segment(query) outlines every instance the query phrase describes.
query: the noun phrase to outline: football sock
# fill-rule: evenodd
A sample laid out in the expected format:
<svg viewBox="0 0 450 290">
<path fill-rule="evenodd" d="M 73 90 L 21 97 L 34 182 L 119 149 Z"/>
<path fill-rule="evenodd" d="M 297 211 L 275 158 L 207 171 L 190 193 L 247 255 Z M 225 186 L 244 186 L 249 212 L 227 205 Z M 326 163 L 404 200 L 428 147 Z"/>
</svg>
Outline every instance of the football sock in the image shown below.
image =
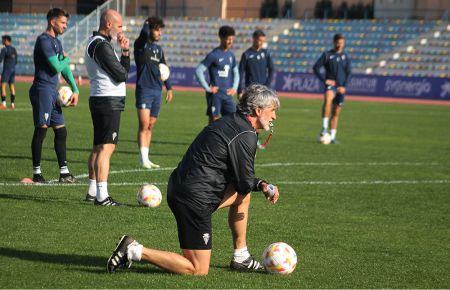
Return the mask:
<svg viewBox="0 0 450 290">
<path fill-rule="evenodd" d="M 12 94 L 11 97 L 11 103 L 14 103 L 15 101 L 15 95 Z"/>
<path fill-rule="evenodd" d="M 336 136 L 336 129 L 331 129 L 330 131 L 331 135 L 331 139 L 334 140 Z"/>
<path fill-rule="evenodd" d="M 87 194 L 91 195 L 89 196 L 94 196 L 94 197 L 96 196 L 97 188 L 97 184 L 96 180 L 89 179 L 89 188 Z"/>
<path fill-rule="evenodd" d="M 33 166 L 33 174 L 41 174 L 41 167 L 39 166 Z"/>
<path fill-rule="evenodd" d="M 64 166 L 60 167 L 60 174 L 68 174 L 70 173 L 67 166 Z"/>
<path fill-rule="evenodd" d="M 141 147 L 140 150 L 141 161 L 144 162 L 148 161 L 149 160 L 148 156 L 149 152 L 149 148 L 147 147 Z"/>
<path fill-rule="evenodd" d="M 41 155 L 42 151 L 42 144 L 47 132 L 47 128 L 43 128 L 35 127 L 31 146 L 33 167 L 38 167 L 40 168 Z"/>
<path fill-rule="evenodd" d="M 233 260 L 239 263 L 241 263 L 247 259 L 249 256 L 250 258 L 250 254 L 247 248 L 248 247 L 246 247 L 239 249 L 235 249 L 234 251 Z"/>
<path fill-rule="evenodd" d="M 327 117 L 323 118 L 322 122 L 323 120 L 323 123 L 322 127 L 325 131 L 328 127 L 329 119 L 330 118 Z"/>
<path fill-rule="evenodd" d="M 4 105 L 6 104 L 6 96 L 1 96 L 3 106 Z"/>
<path fill-rule="evenodd" d="M 64 166 L 67 170 L 66 149 L 66 148 L 67 131 L 65 127 L 60 127 L 62 128 L 54 129 L 55 136 L 54 137 L 54 148 L 57 156 L 59 167 L 60 165 L 61 171 Z M 69 171 L 65 172 L 63 173 L 69 173 L 67 172 Z"/>
<path fill-rule="evenodd" d="M 109 197 L 107 186 L 107 182 L 97 182 L 96 185 L 97 186 L 96 197 L 97 201 L 101 202 L 102 201 Z"/>
<path fill-rule="evenodd" d="M 131 244 L 130 244 L 127 254 L 133 261 L 140 261 L 142 256 L 143 247 L 144 246 L 135 241 Z"/>
</svg>

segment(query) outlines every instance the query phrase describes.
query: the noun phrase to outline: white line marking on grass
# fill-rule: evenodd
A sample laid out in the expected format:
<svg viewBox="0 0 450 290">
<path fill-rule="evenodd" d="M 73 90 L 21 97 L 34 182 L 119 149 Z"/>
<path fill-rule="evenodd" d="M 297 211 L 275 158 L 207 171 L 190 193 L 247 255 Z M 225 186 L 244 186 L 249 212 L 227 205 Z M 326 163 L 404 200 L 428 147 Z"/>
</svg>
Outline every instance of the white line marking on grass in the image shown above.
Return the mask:
<svg viewBox="0 0 450 290">
<path fill-rule="evenodd" d="M 284 181 L 274 182 L 275 185 L 385 185 L 408 184 L 450 184 L 450 180 L 372 180 L 374 181 L 366 180 L 362 180 L 360 181 Z M 168 182 L 150 182 L 146 181 L 144 182 L 132 182 L 112 183 L 108 183 L 108 186 L 138 186 L 142 185 L 146 183 L 150 183 L 156 185 L 166 185 Z M 56 183 L 46 183 L 46 184 L 33 185 L 35 186 L 55 187 L 56 186 L 64 187 L 81 186 L 87 186 L 87 183 L 62 184 Z M 31 184 L 25 184 L 14 182 L 5 182 L 0 184 L 0 186 L 34 186 Z"/>
<path fill-rule="evenodd" d="M 380 185 L 403 184 L 446 184 L 450 183 L 450 180 L 389 180 L 376 180 L 372 181 L 366 180 L 359 181 L 281 181 L 274 184 L 297 185 L 376 185 L 380 184 Z"/>
<path fill-rule="evenodd" d="M 114 171 L 110 171 L 109 174 L 109 175 L 116 174 L 128 173 L 137 172 L 147 172 L 162 171 L 166 171 L 176 169 L 173 167 L 162 167 L 164 168 L 145 169 L 141 168 L 137 169 L 127 169 Z M 82 174 L 74 176 L 77 180 L 78 179 L 86 178 L 90 175 L 86 174 Z M 50 180 L 49 183 L 55 183 L 59 181 L 59 179 L 52 179 L 54 180 Z"/>
<path fill-rule="evenodd" d="M 361 162 L 353 162 L 355 163 L 347 162 L 301 162 L 299 163 L 273 163 L 259 164 L 255 164 L 255 167 L 278 167 L 301 166 L 434 166 L 445 165 L 440 163 L 434 162 L 429 163 L 419 162 L 371 162 L 367 163 Z M 129 173 L 136 172 L 142 172 L 165 171 L 174 170 L 176 167 L 161 167 L 163 168 L 146 169 L 140 168 L 136 169 L 128 169 L 113 171 L 108 172 L 110 175 L 115 174 Z M 82 174 L 74 176 L 76 178 L 87 178 L 89 174 Z M 49 183 L 53 183 L 58 182 L 58 179 L 54 179 L 49 181 Z"/>
<path fill-rule="evenodd" d="M 434 166 L 445 165 L 445 164 L 434 162 L 300 162 L 298 163 L 275 163 L 259 164 L 255 164 L 255 167 L 265 167 L 286 166 Z"/>
</svg>

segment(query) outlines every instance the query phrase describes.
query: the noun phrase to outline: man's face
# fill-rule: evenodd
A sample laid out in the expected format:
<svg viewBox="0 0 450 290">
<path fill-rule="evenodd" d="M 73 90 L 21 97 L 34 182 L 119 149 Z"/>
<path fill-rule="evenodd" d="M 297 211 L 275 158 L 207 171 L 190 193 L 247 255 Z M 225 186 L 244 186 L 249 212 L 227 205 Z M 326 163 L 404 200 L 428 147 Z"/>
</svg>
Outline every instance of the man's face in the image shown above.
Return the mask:
<svg viewBox="0 0 450 290">
<path fill-rule="evenodd" d="M 54 31 L 56 35 L 61 35 L 65 32 L 66 28 L 67 30 L 68 18 L 64 16 L 58 16 L 60 17 L 53 18 L 50 22 L 51 26 Z"/>
<path fill-rule="evenodd" d="M 276 108 L 273 104 L 269 107 L 265 108 L 257 108 L 256 112 L 258 119 L 257 126 L 259 126 L 255 129 L 263 129 L 266 131 L 270 131 L 272 123 L 276 118 Z"/>
<path fill-rule="evenodd" d="M 338 39 L 338 40 L 334 42 L 335 48 L 336 51 L 340 51 L 344 49 L 345 43 L 345 39 Z"/>
<path fill-rule="evenodd" d="M 107 26 L 109 31 L 108 35 L 113 39 L 116 40 L 118 35 L 122 33 L 123 29 L 122 17 L 120 15 L 111 19 Z"/>
<path fill-rule="evenodd" d="M 234 40 L 234 36 L 227 36 L 229 37 L 220 38 L 221 47 L 225 50 L 230 49 L 232 45 Z"/>
<path fill-rule="evenodd" d="M 259 37 L 254 37 L 253 40 L 253 47 L 257 50 L 261 49 L 266 41 L 266 37 L 265 36 L 261 36 Z"/>
<path fill-rule="evenodd" d="M 161 36 L 161 28 L 157 27 L 159 28 L 152 29 L 151 31 L 150 40 L 154 42 L 156 42 L 160 40 Z"/>
</svg>

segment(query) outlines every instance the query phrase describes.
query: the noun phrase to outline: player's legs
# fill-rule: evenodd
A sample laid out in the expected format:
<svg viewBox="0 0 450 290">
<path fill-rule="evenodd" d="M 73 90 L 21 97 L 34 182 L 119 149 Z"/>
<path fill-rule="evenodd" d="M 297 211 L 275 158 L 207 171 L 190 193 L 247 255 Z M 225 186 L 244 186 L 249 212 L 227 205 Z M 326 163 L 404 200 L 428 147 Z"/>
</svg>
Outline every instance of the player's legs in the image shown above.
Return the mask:
<svg viewBox="0 0 450 290">
<path fill-rule="evenodd" d="M 159 165 L 152 163 L 149 159 L 148 155 L 152 137 L 152 131 L 157 121 L 157 116 L 152 116 L 150 109 L 138 109 L 138 118 L 139 122 L 138 133 L 138 144 L 140 152 L 141 165 L 146 168 L 159 167 Z"/>
<path fill-rule="evenodd" d="M 109 173 L 110 163 L 110 159 L 115 149 L 116 145 L 114 144 L 99 144 L 101 145 L 97 145 L 98 149 L 98 152 L 96 156 L 96 160 L 94 164 L 94 169 L 97 182 L 107 182 L 108 177 Z"/>
<path fill-rule="evenodd" d="M 332 142 L 335 142 L 336 138 L 337 129 L 338 125 L 339 117 L 342 107 L 341 106 L 337 104 L 333 104 L 332 113 L 330 124 L 330 130 Z"/>
<path fill-rule="evenodd" d="M 41 162 L 42 146 L 49 127 L 51 126 L 55 129 L 55 149 L 60 167 L 60 173 L 63 174 L 68 173 L 65 155 L 65 142 L 67 134 L 65 128 L 61 130 L 60 128 L 64 127 L 64 117 L 62 114 L 61 108 L 56 108 L 53 106 L 56 95 L 55 91 L 47 89 L 36 89 L 32 87 L 30 90 L 30 100 L 33 110 L 33 119 L 35 128 L 32 141 L 31 142 L 31 152 L 33 163 L 33 181 L 41 183 L 45 183 L 45 179 L 42 177 L 41 166 Z"/>
<path fill-rule="evenodd" d="M 188 275 L 207 275 L 209 270 L 211 254 L 211 250 L 192 250 L 182 249 L 183 255 L 180 255 L 176 253 L 170 252 L 147 248 L 143 247 L 141 260 L 146 261 L 159 267 L 173 273 Z"/>
<path fill-rule="evenodd" d="M 324 95 L 324 99 L 322 109 L 322 128 L 320 134 L 320 135 L 324 135 L 327 131 L 329 126 L 329 122 L 333 100 L 335 96 L 335 91 L 332 89 L 327 89 Z"/>
<path fill-rule="evenodd" d="M 336 140 L 336 136 L 338 124 L 339 117 L 345 97 L 345 95 L 338 92 L 333 100 L 333 103 L 331 115 L 330 125 L 331 131 L 330 129 L 332 143 L 334 144 L 338 143 Z"/>
<path fill-rule="evenodd" d="M 206 92 L 205 97 L 206 95 L 206 99 L 207 107 L 206 114 L 208 117 L 208 124 L 210 124 L 216 120 L 220 118 L 220 116 L 214 116 L 213 112 L 212 114 L 213 100 L 213 94 L 211 93 Z"/>
<path fill-rule="evenodd" d="M 220 93 L 215 93 L 217 94 L 212 95 L 211 100 L 210 113 L 209 118 L 210 124 L 221 117 L 222 106 L 223 104 L 223 99 Z"/>
<path fill-rule="evenodd" d="M 75 178 L 69 171 L 67 164 L 67 148 L 66 144 L 67 140 L 67 130 L 65 126 L 65 122 L 63 114 L 61 107 L 53 105 L 56 103 L 56 92 L 53 92 L 52 95 L 51 105 L 52 107 L 49 119 L 50 119 L 50 124 L 53 129 L 54 133 L 54 149 L 57 157 L 58 163 L 60 170 L 59 182 L 64 183 L 75 183 Z"/>
<path fill-rule="evenodd" d="M 234 252 L 230 267 L 236 270 L 257 270 L 262 269 L 261 264 L 252 257 L 248 251 L 246 239 L 247 235 L 248 214 L 251 198 L 251 194 L 243 195 L 237 193 L 234 184 L 230 184 L 227 188 L 219 208 L 229 207 L 228 222 L 232 235 Z"/>
<path fill-rule="evenodd" d="M 233 98 L 229 96 L 226 96 L 222 98 L 221 112 L 222 116 L 236 112 L 236 104 L 233 100 Z"/>
<path fill-rule="evenodd" d="M 97 191 L 97 186 L 95 170 L 95 164 L 97 157 L 99 149 L 99 147 L 94 145 L 89 156 L 88 161 L 89 186 L 86 194 L 85 201 L 86 201 L 90 202 L 95 200 Z"/>
<path fill-rule="evenodd" d="M 234 249 L 239 249 L 247 246 L 246 241 L 247 228 L 248 216 L 248 210 L 250 203 L 251 198 L 251 194 L 243 195 L 238 194 L 235 190 L 234 186 L 232 185 L 228 187 L 224 197 L 219 207 L 220 208 L 229 207 L 228 221 L 231 231 L 233 239 L 233 243 Z"/>
<path fill-rule="evenodd" d="M 10 82 L 9 84 L 10 94 L 11 108 L 14 109 L 15 107 L 15 87 L 14 82 Z"/>
<path fill-rule="evenodd" d="M 60 169 L 60 173 L 59 182 L 64 183 L 75 183 L 75 178 L 69 171 L 67 164 L 67 160 L 66 156 L 67 150 L 66 151 L 67 130 L 64 124 L 63 124 L 53 126 L 54 134 L 54 148 L 57 158 Z"/>
<path fill-rule="evenodd" d="M 2 75 L 1 90 L 1 100 L 0 109 L 5 109 L 6 107 L 6 87 L 7 83 L 5 82 L 3 82 L 3 77 Z"/>
<path fill-rule="evenodd" d="M 113 110 L 112 108 L 99 103 L 99 98 L 91 97 L 89 103 L 94 130 L 94 145 L 89 162 L 93 162 L 93 168 L 94 172 L 91 176 L 96 178 L 96 198 L 94 202 L 95 205 L 110 206 L 120 205 L 110 197 L 108 192 L 107 181 L 109 173 L 110 163 L 110 158 L 114 151 L 119 138 L 119 131 L 121 115 L 121 110 Z M 93 186 L 93 181 L 89 184 Z M 87 195 L 85 199 L 89 199 Z"/>
<path fill-rule="evenodd" d="M 183 250 L 183 255 L 172 252 L 143 247 L 142 245 L 128 236 L 123 236 L 114 252 L 108 260 L 107 265 L 107 271 L 111 273 L 116 271 L 120 267 L 127 264 L 131 266 L 131 261 L 145 261 L 173 273 L 187 275 L 208 275 L 211 253 L 211 249 L 201 250 Z"/>
</svg>

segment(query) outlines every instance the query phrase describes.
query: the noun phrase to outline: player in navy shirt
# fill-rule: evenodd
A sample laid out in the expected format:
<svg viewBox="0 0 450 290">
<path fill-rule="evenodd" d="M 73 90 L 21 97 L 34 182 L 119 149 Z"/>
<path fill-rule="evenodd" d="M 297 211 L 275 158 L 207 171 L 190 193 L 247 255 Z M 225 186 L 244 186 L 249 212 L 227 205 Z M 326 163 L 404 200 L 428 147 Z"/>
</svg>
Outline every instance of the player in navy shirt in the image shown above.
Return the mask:
<svg viewBox="0 0 450 290">
<path fill-rule="evenodd" d="M 346 88 L 351 72 L 350 60 L 344 51 L 345 41 L 344 35 L 336 34 L 334 37 L 334 48 L 322 54 L 315 64 L 313 68 L 315 74 L 325 85 L 325 92 L 324 101 L 322 109 L 322 129 L 320 133 L 320 137 L 327 133 L 329 120 L 330 122 L 331 143 L 336 144 L 336 135 L 339 115 L 345 98 Z M 322 66 L 325 70 L 325 76 L 321 71 Z M 331 112 L 331 119 L 329 118 Z"/>
<path fill-rule="evenodd" d="M 266 36 L 262 30 L 256 30 L 253 34 L 253 45 L 243 53 L 239 65 L 239 70 L 240 78 L 238 90 L 238 94 L 241 95 L 244 88 L 253 83 L 260 84 L 270 87 L 274 73 L 274 66 L 271 55 L 268 50 L 263 48 L 266 41 Z"/>
<path fill-rule="evenodd" d="M 206 92 L 207 108 L 207 113 L 210 123 L 224 115 L 236 112 L 236 105 L 233 100 L 233 97 L 237 91 L 239 83 L 239 72 L 236 60 L 232 51 L 230 50 L 234 40 L 235 32 L 233 28 L 229 26 L 222 26 L 219 30 L 220 46 L 212 50 L 201 63 L 197 66 L 195 74 L 199 82 Z M 209 84 L 205 81 L 204 71 L 208 71 L 209 79 Z"/>
<path fill-rule="evenodd" d="M 11 36 L 7 35 L 2 35 L 2 42 L 4 46 L 0 53 L 0 64 L 3 60 L 3 69 L 1 77 L 1 93 L 2 103 L 0 109 L 6 109 L 6 85 L 8 82 L 11 96 L 11 108 L 14 109 L 15 107 L 14 103 L 15 99 L 15 88 L 14 84 L 15 80 L 15 67 L 17 63 L 17 53 L 15 48 L 11 44 L 11 40 L 12 42 Z"/>
<path fill-rule="evenodd" d="M 73 75 L 69 67 L 70 60 L 64 52 L 60 41 L 57 36 L 64 33 L 67 27 L 69 15 L 66 11 L 58 8 L 51 8 L 47 14 L 47 19 L 48 25 L 46 31 L 37 37 L 34 49 L 34 57 L 35 71 L 33 83 L 29 92 L 30 101 L 33 109 L 34 132 L 31 147 L 32 151 L 33 169 L 33 181 L 37 183 L 45 183 L 45 180 L 41 173 L 41 160 L 42 144 L 45 138 L 48 127 L 52 127 L 55 135 L 54 140 L 54 146 L 60 168 L 60 176 L 59 181 L 65 183 L 73 183 L 75 180 L 68 170 L 66 158 L 66 143 L 67 133 L 61 108 L 56 102 L 59 79 L 59 72 L 70 86 L 73 92 L 71 105 L 76 106 L 78 102 L 78 94 L 79 92 L 74 80 Z"/>
<path fill-rule="evenodd" d="M 138 113 L 139 124 L 138 133 L 138 144 L 140 151 L 140 155 L 141 165 L 145 168 L 158 168 L 160 166 L 150 161 L 148 156 L 152 135 L 152 130 L 157 120 L 160 110 L 162 87 L 163 82 L 159 70 L 159 64 L 166 64 L 164 53 L 161 47 L 157 43 L 161 37 L 161 31 L 165 26 L 162 19 L 155 17 L 149 17 L 145 22 L 138 38 L 134 44 L 134 55 L 137 69 L 136 90 L 136 106 Z M 173 96 L 170 80 L 168 78 L 164 83 L 167 90 L 166 95 L 166 103 L 171 101 Z"/>
</svg>

